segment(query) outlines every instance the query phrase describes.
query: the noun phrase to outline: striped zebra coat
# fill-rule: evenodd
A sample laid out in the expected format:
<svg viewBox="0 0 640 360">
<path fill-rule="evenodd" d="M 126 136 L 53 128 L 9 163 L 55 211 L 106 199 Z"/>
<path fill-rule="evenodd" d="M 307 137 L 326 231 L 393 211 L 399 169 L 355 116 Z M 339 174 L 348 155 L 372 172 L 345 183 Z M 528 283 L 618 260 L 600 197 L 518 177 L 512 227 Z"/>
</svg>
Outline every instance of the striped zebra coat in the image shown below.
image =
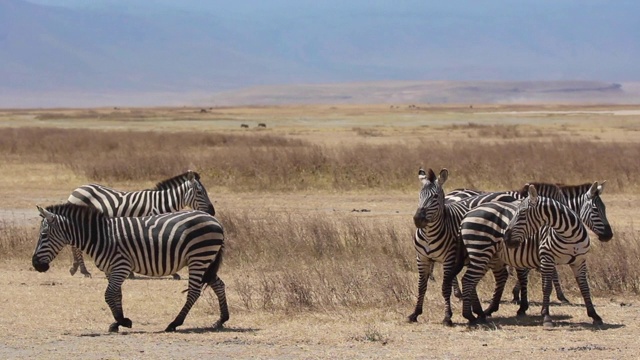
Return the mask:
<svg viewBox="0 0 640 360">
<path fill-rule="evenodd" d="M 589 250 L 589 237 L 583 222 L 590 223 L 602 242 L 609 240 L 612 236 L 606 217 L 601 215 L 595 201 L 598 195 L 598 184 L 594 183 L 586 196 L 591 200 L 584 203 L 579 216 L 567 206 L 555 200 L 538 196 L 533 186 L 529 187 L 530 195 L 519 204 L 509 203 L 497 203 L 485 204 L 467 213 L 461 224 L 461 235 L 465 249 L 468 254 L 468 266 L 462 281 L 463 293 L 463 315 L 472 324 L 477 320 L 472 314 L 473 310 L 483 322 L 486 314 L 497 310 L 506 279 L 508 275 L 505 264 L 518 268 L 540 268 L 543 278 L 543 304 L 544 326 L 552 326 L 552 321 L 548 314 L 548 305 L 553 274 L 556 264 L 568 264 L 572 269 L 581 288 L 589 314 L 594 320 L 595 325 L 602 322 L 593 309 L 588 291 L 588 285 L 584 288 L 586 281 L 586 265 L 584 255 Z M 490 267 L 493 271 L 496 282 L 496 288 L 489 310 L 483 313 L 476 290 L 477 283 Z M 528 306 L 528 302 L 522 302 L 518 314 L 523 315 Z M 545 228 L 549 228 L 549 236 L 532 236 L 540 233 Z"/>
<path fill-rule="evenodd" d="M 69 203 L 92 207 L 111 217 L 136 217 L 175 212 L 188 206 L 193 209 L 203 211 L 213 216 L 215 215 L 215 209 L 209 198 L 206 190 L 201 182 L 199 173 L 190 170 L 184 173 L 157 183 L 155 187 L 151 189 L 138 191 L 118 191 L 99 184 L 89 184 L 80 186 L 72 192 L 67 201 Z M 84 263 L 82 253 L 78 248 L 72 246 L 73 263 L 69 271 L 73 276 L 80 267 L 80 272 L 86 277 L 91 277 Z M 175 278 L 179 278 L 178 274 L 173 274 Z"/>
<path fill-rule="evenodd" d="M 183 323 L 192 306 L 200 295 L 203 285 L 210 285 L 219 299 L 220 317 L 213 327 L 219 327 L 229 319 L 224 283 L 217 275 L 222 260 L 224 247 L 224 234 L 222 226 L 212 215 L 199 211 L 188 211 L 144 217 L 108 217 L 94 208 L 67 203 L 38 209 L 43 218 L 40 229 L 40 236 L 32 258 L 33 267 L 40 272 L 48 271 L 50 263 L 65 245 L 73 245 L 92 257 L 97 267 L 108 274 L 108 284 L 105 294 L 105 299 L 116 321 L 109 328 L 109 332 L 118 332 L 119 326 L 132 327 L 132 321 L 123 315 L 121 285 L 132 271 L 149 276 L 164 276 L 172 274 L 187 266 L 189 273 L 189 284 L 186 303 L 177 316 L 164 331 L 173 331 Z"/>
<path fill-rule="evenodd" d="M 407 318 L 411 322 L 416 322 L 423 309 L 424 297 L 426 293 L 429 277 L 433 270 L 434 262 L 443 263 L 443 273 L 442 294 L 445 301 L 445 316 L 442 324 L 452 325 L 451 318 L 452 314 L 450 301 L 452 284 L 456 277 L 453 273 L 460 247 L 458 233 L 460 223 L 465 213 L 479 204 L 492 201 L 516 201 L 511 193 L 491 193 L 470 197 L 460 201 L 452 202 L 445 202 L 445 196 L 442 186 L 448 178 L 448 169 L 442 169 L 438 177 L 430 168 L 427 172 L 420 168 L 418 176 L 422 186 L 419 196 L 419 204 L 414 217 L 414 223 L 417 228 L 413 238 L 419 276 L 417 301 L 413 313 Z"/>
</svg>

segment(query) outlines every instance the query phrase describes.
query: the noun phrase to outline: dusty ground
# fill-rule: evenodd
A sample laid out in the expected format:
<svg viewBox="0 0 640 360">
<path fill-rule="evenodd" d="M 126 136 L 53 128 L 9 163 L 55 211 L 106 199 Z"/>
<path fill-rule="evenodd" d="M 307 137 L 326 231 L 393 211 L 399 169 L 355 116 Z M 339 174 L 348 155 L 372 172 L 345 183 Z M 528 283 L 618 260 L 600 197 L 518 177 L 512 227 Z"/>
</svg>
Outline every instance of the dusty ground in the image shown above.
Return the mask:
<svg viewBox="0 0 640 360">
<path fill-rule="evenodd" d="M 0 321 L 4 328 L 0 337 L 0 358 L 154 358 L 410 358 L 456 358 L 464 359 L 532 356 L 538 358 L 575 358 L 581 356 L 618 359 L 636 359 L 640 350 L 640 300 L 629 294 L 597 294 L 594 301 L 606 325 L 596 328 L 591 325 L 577 293 L 568 294 L 577 305 L 551 307 L 558 326 L 550 332 L 542 329 L 538 303 L 534 303 L 526 319 L 515 319 L 516 307 L 505 302 L 489 326 L 469 330 L 460 315 L 460 304 L 454 301 L 454 328 L 443 328 L 441 298 L 432 282 L 428 292 L 425 312 L 417 324 L 408 324 L 405 319 L 412 309 L 412 304 L 401 304 L 388 308 L 330 309 L 301 313 L 271 312 L 243 307 L 233 286 L 236 278 L 247 274 L 222 271 L 228 290 L 231 318 L 223 332 L 212 332 L 207 329 L 218 316 L 210 290 L 199 300 L 181 330 L 171 335 L 162 332 L 183 304 L 186 281 L 139 279 L 126 281 L 123 289 L 125 312 L 135 326 L 118 334 L 108 334 L 107 329 L 112 319 L 103 297 L 107 279 L 93 267 L 94 279 L 68 276 L 69 258 L 62 254 L 49 272 L 41 274 L 32 270 L 28 259 L 5 259 L 1 262 Z M 134 114 L 125 116 L 113 109 L 69 110 L 0 111 L 0 126 L 44 126 L 148 129 L 163 128 L 167 130 L 202 128 L 208 131 L 241 131 L 239 123 L 250 123 L 252 132 L 257 122 L 268 122 L 268 131 L 325 143 L 354 141 L 359 132 L 358 141 L 374 142 L 397 141 L 418 141 L 422 137 L 449 134 L 451 124 L 486 123 L 521 123 L 544 132 L 560 132 L 597 141 L 607 140 L 640 142 L 640 115 L 637 107 L 592 107 L 575 109 L 564 107 L 475 107 L 473 111 L 466 108 L 391 109 L 387 106 L 361 107 L 325 107 L 214 109 L 198 118 L 197 109 L 123 109 Z M 217 208 L 252 211 L 257 206 L 263 211 L 340 213 L 365 217 L 394 217 L 406 219 L 408 226 L 416 203 L 416 193 L 367 194 L 362 192 L 342 193 L 247 194 L 226 192 L 213 186 L 209 192 Z M 37 227 L 35 204 L 48 204 L 64 201 L 73 188 L 88 181 L 62 169 L 45 164 L 26 165 L 16 161 L 0 162 L 0 218 L 4 221 Z M 604 194 L 609 217 L 614 228 L 632 227 L 638 214 L 636 194 Z M 149 184 L 110 184 L 124 189 L 150 185 L 157 179 L 150 179 Z M 451 136 L 462 138 L 469 137 L 464 128 Z M 352 209 L 370 209 L 369 213 L 353 213 Z M 539 292 L 533 288 L 532 300 L 540 299 Z M 46 113 L 46 120 L 36 118 Z"/>
<path fill-rule="evenodd" d="M 242 310 L 232 295 L 230 299 L 232 317 L 223 331 L 211 333 L 207 328 L 218 316 L 209 291 L 195 306 L 185 324 L 176 334 L 161 332 L 176 314 L 184 298 L 180 291 L 186 287 L 186 281 L 141 279 L 124 282 L 124 301 L 126 313 L 133 321 L 133 329 L 124 329 L 118 334 L 109 334 L 106 329 L 112 320 L 103 298 L 106 281 L 102 275 L 89 279 L 69 276 L 62 264 L 43 274 L 31 270 L 28 261 L 18 262 L 12 261 L 1 265 L 2 274 L 0 300 L 3 304 L 0 319 L 4 329 L 0 342 L 0 358 L 156 358 L 160 359 L 209 357 L 228 358 L 482 358 L 533 356 L 537 358 L 574 358 L 580 356 L 622 359 L 636 358 L 640 347 L 636 337 L 640 332 L 640 305 L 637 298 L 621 297 L 596 298 L 597 309 L 607 324 L 598 328 L 591 326 L 582 306 L 553 306 L 552 312 L 557 320 L 557 327 L 551 331 L 541 329 L 537 303 L 530 309 L 531 317 L 522 320 L 514 317 L 516 306 L 504 304 L 492 323 L 486 328 L 468 329 L 456 310 L 454 329 L 441 326 L 441 306 L 437 295 L 432 291 L 426 303 L 430 306 L 417 324 L 408 324 L 404 319 L 410 309 L 405 306 L 386 309 L 345 309 L 338 311 L 325 311 L 292 315 Z M 227 276 L 227 284 L 232 288 L 233 276 Z"/>
</svg>

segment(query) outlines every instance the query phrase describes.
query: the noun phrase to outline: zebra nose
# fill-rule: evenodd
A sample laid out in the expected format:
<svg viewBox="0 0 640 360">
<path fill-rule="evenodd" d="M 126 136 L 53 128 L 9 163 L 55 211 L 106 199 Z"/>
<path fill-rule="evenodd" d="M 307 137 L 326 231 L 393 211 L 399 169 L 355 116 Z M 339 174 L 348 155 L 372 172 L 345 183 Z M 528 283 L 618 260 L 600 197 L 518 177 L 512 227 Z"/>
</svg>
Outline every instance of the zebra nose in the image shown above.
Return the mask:
<svg viewBox="0 0 640 360">
<path fill-rule="evenodd" d="M 39 272 L 45 272 L 49 269 L 49 265 L 48 263 L 44 263 L 42 262 L 34 255 L 32 258 L 32 266 Z"/>
<path fill-rule="evenodd" d="M 427 223 L 425 213 L 421 211 L 417 211 L 413 218 L 415 226 L 418 228 L 422 228 L 426 226 Z"/>
<path fill-rule="evenodd" d="M 611 240 L 613 236 L 613 234 L 610 226 L 606 226 L 605 229 L 602 234 L 599 234 L 598 237 L 599 240 L 605 242 Z"/>
</svg>

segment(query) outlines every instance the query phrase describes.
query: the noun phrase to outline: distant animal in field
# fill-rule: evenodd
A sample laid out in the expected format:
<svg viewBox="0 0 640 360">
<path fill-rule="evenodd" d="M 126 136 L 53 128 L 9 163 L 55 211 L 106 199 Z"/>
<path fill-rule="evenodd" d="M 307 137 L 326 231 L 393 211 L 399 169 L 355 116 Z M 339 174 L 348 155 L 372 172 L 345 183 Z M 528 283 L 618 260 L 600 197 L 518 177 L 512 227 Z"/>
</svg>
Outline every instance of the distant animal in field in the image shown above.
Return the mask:
<svg viewBox="0 0 640 360">
<path fill-rule="evenodd" d="M 203 108 L 204 109 L 200 109 L 200 113 L 207 113 L 207 110 Z"/>
<path fill-rule="evenodd" d="M 260 128 L 265 128 L 268 126 L 264 123 L 259 123 L 258 126 Z"/>
<path fill-rule="evenodd" d="M 241 124 L 241 128 L 249 128 L 249 125 L 247 124 Z"/>
</svg>

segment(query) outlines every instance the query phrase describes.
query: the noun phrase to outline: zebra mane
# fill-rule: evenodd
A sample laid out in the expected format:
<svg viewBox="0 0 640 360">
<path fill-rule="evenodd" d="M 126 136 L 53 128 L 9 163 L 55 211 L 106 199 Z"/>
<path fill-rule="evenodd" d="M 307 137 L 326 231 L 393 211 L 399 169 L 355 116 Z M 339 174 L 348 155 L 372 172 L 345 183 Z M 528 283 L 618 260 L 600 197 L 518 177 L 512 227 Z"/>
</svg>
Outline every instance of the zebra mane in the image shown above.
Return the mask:
<svg viewBox="0 0 640 360">
<path fill-rule="evenodd" d="M 50 212 L 57 215 L 68 216 L 72 214 L 81 214 L 90 217 L 96 217 L 101 218 L 108 217 L 95 208 L 90 206 L 79 205 L 71 203 L 65 203 L 61 204 L 49 205 L 45 209 Z"/>
<path fill-rule="evenodd" d="M 563 194 L 567 195 L 576 194 L 583 194 L 587 193 L 592 185 L 592 183 L 583 183 L 585 184 L 573 185 L 557 184 L 563 193 Z"/>
<path fill-rule="evenodd" d="M 533 185 L 537 191 L 539 195 L 549 198 L 552 198 L 557 201 L 565 202 L 565 193 L 562 188 L 559 184 L 539 182 L 531 182 L 524 185 L 522 189 L 519 192 L 522 197 L 528 197 L 528 189 L 529 185 Z"/>
<path fill-rule="evenodd" d="M 175 187 L 175 185 L 180 184 L 186 181 L 188 177 L 189 172 L 185 172 L 185 173 L 175 176 L 169 179 L 167 179 L 157 183 L 151 190 L 166 190 L 171 189 Z M 195 180 L 200 180 L 200 175 L 196 172 L 192 172 L 194 176 Z"/>
</svg>

